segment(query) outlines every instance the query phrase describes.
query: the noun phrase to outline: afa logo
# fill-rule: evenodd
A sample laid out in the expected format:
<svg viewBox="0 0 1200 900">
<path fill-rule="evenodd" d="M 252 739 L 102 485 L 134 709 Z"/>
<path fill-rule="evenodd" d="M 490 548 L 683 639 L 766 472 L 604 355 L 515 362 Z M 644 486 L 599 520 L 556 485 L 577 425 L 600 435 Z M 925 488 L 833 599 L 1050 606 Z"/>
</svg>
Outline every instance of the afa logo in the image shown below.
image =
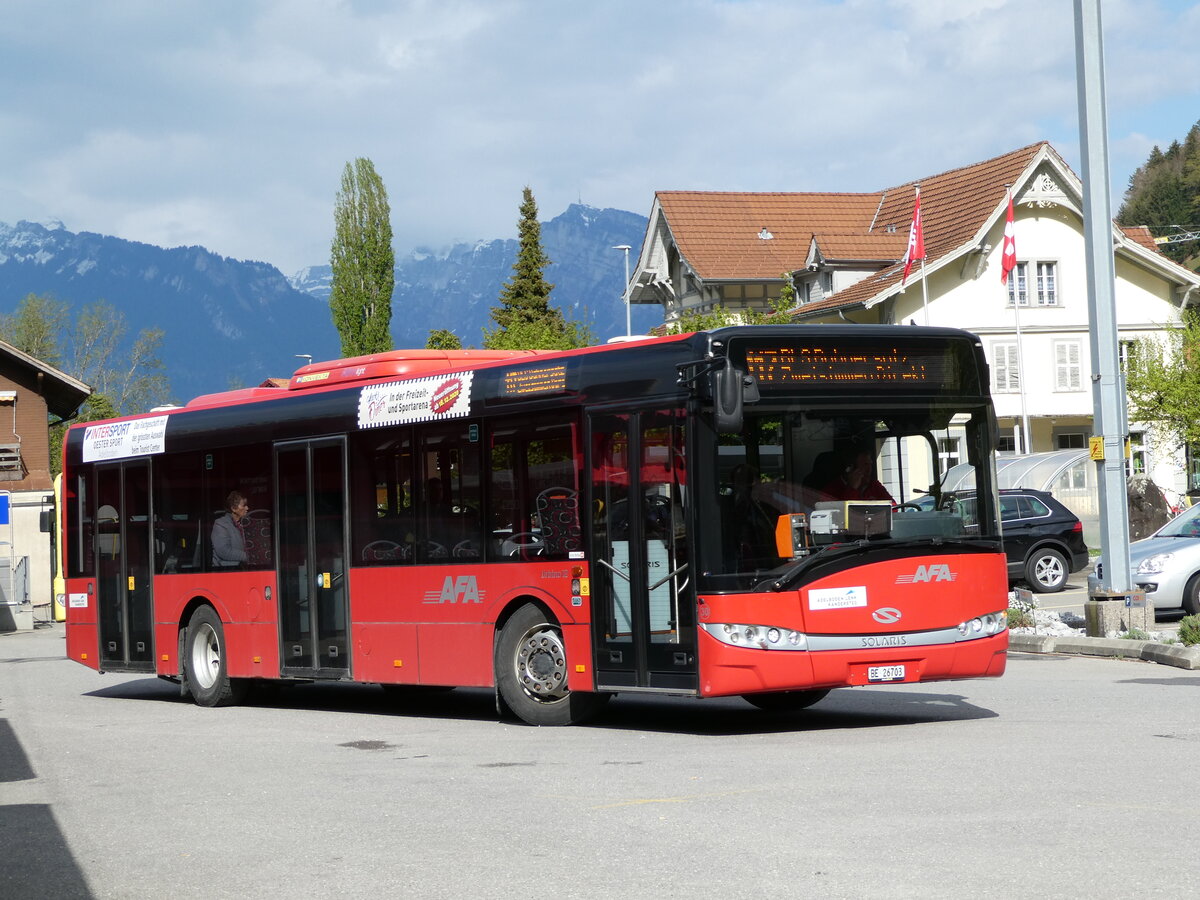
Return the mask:
<svg viewBox="0 0 1200 900">
<path fill-rule="evenodd" d="M 942 564 L 920 565 L 912 575 L 900 575 L 895 579 L 895 584 L 940 582 L 947 581 L 952 582 L 956 580 L 958 574 L 953 572 L 948 565 Z"/>
<path fill-rule="evenodd" d="M 446 575 L 440 592 L 436 590 L 427 591 L 423 602 L 429 604 L 481 603 L 486 592 L 478 588 L 476 577 L 472 575 L 462 575 L 456 576 Z"/>
</svg>

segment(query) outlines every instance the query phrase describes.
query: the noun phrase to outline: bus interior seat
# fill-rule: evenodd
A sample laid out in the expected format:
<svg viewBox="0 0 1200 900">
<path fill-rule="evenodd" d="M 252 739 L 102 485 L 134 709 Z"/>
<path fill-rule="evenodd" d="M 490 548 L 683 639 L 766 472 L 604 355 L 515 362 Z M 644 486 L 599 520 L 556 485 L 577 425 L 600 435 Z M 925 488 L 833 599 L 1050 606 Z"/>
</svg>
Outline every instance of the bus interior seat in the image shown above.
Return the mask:
<svg viewBox="0 0 1200 900">
<path fill-rule="evenodd" d="M 536 506 L 544 552 L 551 557 L 564 557 L 573 552 L 582 551 L 583 543 L 579 512 L 578 491 L 565 487 L 550 487 L 539 493 L 536 499 Z"/>
</svg>

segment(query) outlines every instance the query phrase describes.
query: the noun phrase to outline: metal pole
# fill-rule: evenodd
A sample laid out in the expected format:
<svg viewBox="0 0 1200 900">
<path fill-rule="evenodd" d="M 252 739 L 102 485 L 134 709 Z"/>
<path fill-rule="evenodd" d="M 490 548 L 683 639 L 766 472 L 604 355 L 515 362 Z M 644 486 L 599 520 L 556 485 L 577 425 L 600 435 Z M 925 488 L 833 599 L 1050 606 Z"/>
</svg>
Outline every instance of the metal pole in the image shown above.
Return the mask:
<svg viewBox="0 0 1200 900">
<path fill-rule="evenodd" d="M 1123 380 L 1120 373 L 1115 302 L 1115 268 L 1108 164 L 1101 11 L 1099 0 L 1074 0 L 1078 98 L 1081 144 L 1086 264 L 1089 288 L 1090 340 L 1095 435 L 1102 440 L 1103 459 L 1097 461 L 1103 565 L 1101 588 L 1117 593 L 1133 590 L 1128 539 L 1128 510 L 1124 465 L 1124 446 L 1127 430 Z"/>
</svg>

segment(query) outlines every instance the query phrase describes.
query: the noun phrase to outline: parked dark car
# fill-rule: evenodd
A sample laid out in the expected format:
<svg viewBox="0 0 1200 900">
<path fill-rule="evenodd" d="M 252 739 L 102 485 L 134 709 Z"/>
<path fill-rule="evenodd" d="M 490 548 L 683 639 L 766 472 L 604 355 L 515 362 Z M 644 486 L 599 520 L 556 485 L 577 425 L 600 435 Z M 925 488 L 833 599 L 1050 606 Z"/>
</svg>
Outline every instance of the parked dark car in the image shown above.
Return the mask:
<svg viewBox="0 0 1200 900">
<path fill-rule="evenodd" d="M 1001 521 L 1010 582 L 1026 582 L 1035 591 L 1041 593 L 1062 591 L 1069 575 L 1085 568 L 1090 559 L 1083 537 L 1083 528 L 1079 518 L 1048 492 L 1031 489 L 1000 489 Z M 957 503 L 974 505 L 974 490 L 943 494 L 942 505 Z M 927 495 L 912 504 L 922 508 L 933 508 L 933 498 Z M 974 510 L 963 510 L 965 521 L 974 519 Z"/>
</svg>

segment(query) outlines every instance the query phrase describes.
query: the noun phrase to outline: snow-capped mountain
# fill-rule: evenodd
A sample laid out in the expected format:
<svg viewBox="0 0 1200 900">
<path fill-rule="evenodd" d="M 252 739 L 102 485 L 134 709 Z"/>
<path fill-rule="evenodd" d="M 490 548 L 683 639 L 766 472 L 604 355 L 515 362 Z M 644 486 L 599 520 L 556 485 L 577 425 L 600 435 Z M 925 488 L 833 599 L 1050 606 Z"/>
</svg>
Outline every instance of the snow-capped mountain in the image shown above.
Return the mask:
<svg viewBox="0 0 1200 900">
<path fill-rule="evenodd" d="M 457 244 L 442 250 L 419 249 L 396 260 L 392 312 L 392 330 L 397 346 L 424 346 L 429 330 L 443 327 L 456 333 L 466 346 L 480 346 L 484 328 L 494 327 L 489 314 L 512 270 L 519 246 L 516 238 Z M 623 253 L 612 248 L 623 244 L 632 246 L 630 265 L 634 266 L 648 220 L 634 213 L 572 204 L 562 214 L 542 224 L 541 245 L 553 264 L 546 269 L 546 279 L 555 285 L 550 301 L 571 318 L 586 322 L 600 340 L 625 333 L 625 313 L 621 300 L 625 277 Z M 327 302 L 330 289 L 331 271 L 328 265 L 306 267 L 288 280 L 296 288 Z M 660 308 L 633 307 L 633 331 L 638 334 L 662 322 Z"/>
<path fill-rule="evenodd" d="M 20 221 L 13 227 L 0 222 L 0 313 L 10 314 L 28 293 L 49 294 L 78 309 L 102 299 L 125 313 L 130 343 L 143 328 L 161 328 L 165 332 L 161 355 L 177 402 L 199 394 L 261 383 L 266 377 L 287 377 L 304 361 L 296 355 L 311 355 L 314 360 L 337 358 L 341 346 L 328 309 L 331 271 L 327 265 L 309 266 L 289 279 L 268 263 L 223 258 L 200 247 L 165 248 L 86 232 L 74 233 L 56 222 L 42 224 Z M 391 329 L 396 347 L 423 347 L 432 328 L 454 331 L 467 346 L 479 346 L 504 282 L 509 278 L 519 245 L 514 238 L 455 245 L 439 252 L 420 250 L 397 259 Z M 542 246 L 553 262 L 546 276 L 555 286 L 551 301 L 571 317 L 586 321 L 600 340 L 625 332 L 623 253 L 611 248 L 626 243 L 638 250 L 646 227 L 646 217 L 623 211 L 574 205 L 542 226 Z M 662 321 L 658 308 L 633 308 L 633 331 L 642 332 Z"/>
</svg>

